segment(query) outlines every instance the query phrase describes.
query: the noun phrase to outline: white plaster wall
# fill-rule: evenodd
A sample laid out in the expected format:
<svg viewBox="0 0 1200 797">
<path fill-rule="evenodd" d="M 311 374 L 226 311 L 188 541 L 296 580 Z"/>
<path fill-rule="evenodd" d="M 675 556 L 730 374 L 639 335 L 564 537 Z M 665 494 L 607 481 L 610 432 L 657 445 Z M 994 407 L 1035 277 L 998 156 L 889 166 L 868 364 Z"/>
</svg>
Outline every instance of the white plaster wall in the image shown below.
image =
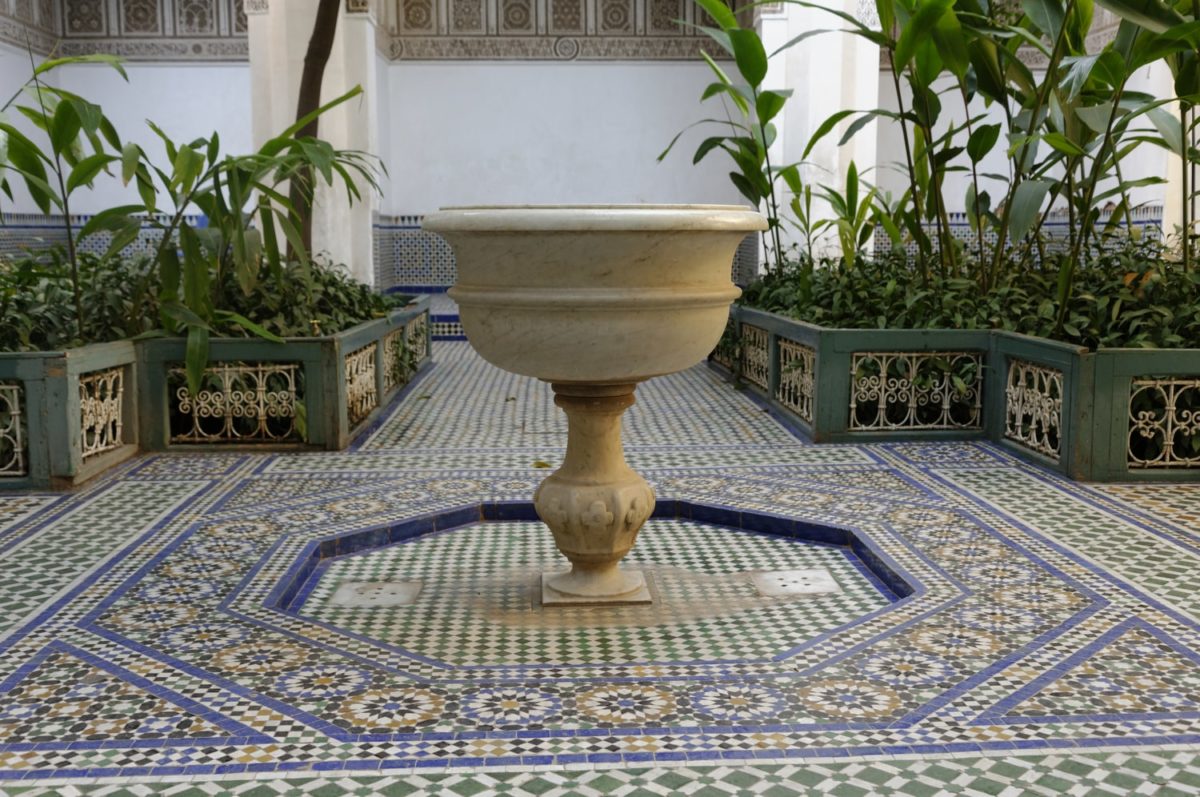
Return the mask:
<svg viewBox="0 0 1200 797">
<path fill-rule="evenodd" d="M 723 153 L 713 153 L 697 167 L 691 164 L 695 147 L 707 133 L 699 128 L 684 136 L 662 164 L 655 159 L 682 127 L 704 117 L 721 115 L 716 99 L 700 104 L 700 94 L 710 81 L 709 68 L 702 63 L 610 63 L 551 63 L 391 64 L 380 70 L 381 101 L 379 146 L 390 175 L 380 211 L 388 214 L 425 213 L 446 205 L 520 203 L 594 203 L 653 202 L 746 203 L 727 180 L 732 164 Z"/>
<path fill-rule="evenodd" d="M 28 52 L 0 42 L 0 108 L 12 97 L 30 77 L 32 70 Z M 23 179 L 9 171 L 6 176 L 15 197 L 11 203 L 6 195 L 0 194 L 0 208 L 3 212 L 36 213 L 40 212 L 25 189 Z M 11 107 L 4 115 L 6 120 L 39 145 L 43 143 L 42 135 L 35 125 Z M 29 105 L 33 98 L 28 96 L 17 99 L 16 104 Z M 47 78 L 50 84 L 55 85 L 55 77 L 52 72 Z"/>
<path fill-rule="evenodd" d="M 250 97 L 249 67 L 245 64 L 200 64 L 194 65 L 129 63 L 124 65 L 130 81 L 124 81 L 116 71 L 104 65 L 68 65 L 52 71 L 55 84 L 101 105 L 123 139 L 137 141 L 159 164 L 168 165 L 161 141 L 144 122 L 150 118 L 174 139 L 186 141 L 218 131 L 224 153 L 243 153 L 251 150 Z M 100 175 L 93 190 L 82 189 L 72 195 L 72 213 L 91 213 L 136 199 L 136 194 L 116 177 Z M 4 102 L 29 74 L 28 54 L 0 44 L 0 93 Z M 22 190 L 13 206 L 4 205 L 4 209 L 15 212 L 37 212 L 37 208 Z M 34 138 L 43 145 L 43 138 Z"/>
<path fill-rule="evenodd" d="M 99 65 L 75 65 L 63 67 L 59 82 L 62 87 L 100 104 L 125 141 L 137 141 L 155 162 L 165 167 L 167 162 L 162 143 L 146 124 L 147 119 L 154 121 L 172 140 L 185 141 L 219 132 L 222 153 L 243 154 L 252 149 L 249 66 L 245 64 L 124 64 L 129 80 L 127 84 L 112 68 Z M 118 179 L 101 176 L 92 191 L 82 191 L 73 198 L 72 212 L 91 213 L 127 201 L 135 196 L 131 188 L 123 187 Z"/>
<path fill-rule="evenodd" d="M 905 160 L 903 140 L 898 124 L 881 119 L 878 123 L 877 153 L 878 164 L 876 173 L 869 179 L 883 190 L 898 198 L 907 187 L 907 173 L 903 168 Z M 1160 148 L 1145 144 L 1121 161 L 1123 174 L 1128 181 L 1149 176 L 1166 177 L 1168 172 L 1168 153 Z M 1141 70 L 1129 83 L 1129 90 L 1160 96 L 1173 96 L 1169 75 L 1159 65 Z M 965 194 L 971 178 L 970 171 L 949 173 L 944 192 L 950 212 L 963 212 L 965 208 Z M 947 91 L 953 84 L 945 80 L 935 88 L 942 92 L 943 116 L 951 113 L 955 124 L 961 124 L 965 116 L 957 90 Z M 999 144 L 979 165 L 978 173 L 1009 174 L 1010 164 L 1006 154 L 1007 146 Z M 891 72 L 881 70 L 879 78 L 879 106 L 895 111 L 898 107 Z M 1131 200 L 1134 204 L 1163 204 L 1166 186 L 1154 185 L 1132 189 Z M 978 98 L 971 105 L 972 116 L 986 114 L 987 118 L 979 124 L 1000 124 L 1005 129 L 1004 115 L 998 106 L 987 108 L 982 100 Z M 993 208 L 1001 201 L 1005 186 L 994 180 L 981 179 L 981 188 L 991 193 Z M 905 92 L 904 103 L 908 107 L 912 96 Z M 965 146 L 966 136 L 965 132 L 959 134 L 961 144 Z M 965 166 L 969 163 L 964 155 L 958 160 Z M 1107 183 L 1101 182 L 1101 191 Z"/>
</svg>

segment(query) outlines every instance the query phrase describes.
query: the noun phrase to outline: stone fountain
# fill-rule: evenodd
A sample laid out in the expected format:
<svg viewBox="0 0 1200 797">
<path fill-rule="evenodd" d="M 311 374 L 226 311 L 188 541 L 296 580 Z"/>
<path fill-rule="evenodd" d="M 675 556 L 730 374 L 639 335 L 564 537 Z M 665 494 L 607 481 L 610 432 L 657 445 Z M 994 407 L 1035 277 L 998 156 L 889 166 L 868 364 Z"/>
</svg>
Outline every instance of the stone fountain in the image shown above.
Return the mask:
<svg viewBox="0 0 1200 797">
<path fill-rule="evenodd" d="M 618 567 L 654 508 L 655 494 L 647 482 L 624 462 L 620 417 L 633 403 L 638 382 L 683 370 L 702 360 L 715 347 L 725 326 L 729 305 L 741 292 L 729 279 L 734 252 L 747 234 L 767 228 L 763 216 L 745 207 L 714 205 L 597 205 L 593 206 L 504 206 L 447 208 L 426 217 L 422 226 L 445 237 L 454 250 L 459 277 L 449 294 L 457 303 L 468 342 L 485 360 L 505 370 L 549 382 L 568 420 L 567 450 L 562 466 L 542 482 L 534 494 L 534 508 L 573 567 L 568 572 L 543 575 L 543 604 L 647 603 L 651 601 L 643 573 Z"/>
</svg>

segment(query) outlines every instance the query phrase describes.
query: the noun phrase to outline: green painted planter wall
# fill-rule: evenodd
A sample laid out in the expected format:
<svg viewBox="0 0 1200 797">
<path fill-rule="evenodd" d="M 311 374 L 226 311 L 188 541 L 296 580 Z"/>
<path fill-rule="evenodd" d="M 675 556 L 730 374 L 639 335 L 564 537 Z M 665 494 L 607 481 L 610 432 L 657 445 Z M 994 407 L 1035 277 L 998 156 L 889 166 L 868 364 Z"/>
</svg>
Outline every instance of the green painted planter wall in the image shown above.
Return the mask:
<svg viewBox="0 0 1200 797">
<path fill-rule="evenodd" d="M 0 382 L 16 388 L 22 422 L 20 430 L 24 449 L 22 474 L 0 476 L 0 488 L 32 488 L 52 486 L 69 486 L 80 482 L 137 453 L 137 402 L 133 399 L 137 375 L 136 349 L 132 342 L 120 341 L 63 351 L 6 354 L 0 355 Z M 116 381 L 117 394 L 101 408 L 97 407 L 94 389 L 100 379 Z M 108 417 L 103 441 L 85 431 L 85 418 L 96 419 L 100 414 Z M 100 424 L 93 423 L 88 426 L 93 433 Z M 89 411 L 85 413 L 84 402 L 89 402 Z"/>
<path fill-rule="evenodd" d="M 148 340 L 139 343 L 140 374 L 139 395 L 146 408 L 142 415 L 141 443 L 144 450 L 246 447 L 261 450 L 268 448 L 320 448 L 336 451 L 346 447 L 359 432 L 369 426 L 388 401 L 429 361 L 430 342 L 429 299 L 425 297 L 385 318 L 367 322 L 334 335 L 318 338 L 293 338 L 281 344 L 254 339 L 216 339 L 210 343 L 210 370 L 226 365 L 288 364 L 298 366 L 297 375 L 303 380 L 303 403 L 307 429 L 306 439 L 290 439 L 276 442 L 257 440 L 244 442 L 230 439 L 187 442 L 180 441 L 170 428 L 171 409 L 170 372 L 183 362 L 186 343 L 181 339 Z M 388 385 L 383 341 L 393 333 L 402 333 L 409 325 L 420 320 L 421 354 L 414 364 L 413 372 L 394 384 Z M 369 349 L 366 353 L 373 362 L 373 378 L 376 401 L 369 412 L 352 418 L 346 367 L 346 356 Z"/>
<path fill-rule="evenodd" d="M 84 481 L 141 450 L 154 451 L 187 447 L 170 438 L 169 370 L 183 361 L 185 343 L 177 338 L 95 344 L 66 351 L 0 354 L 0 438 L 6 433 L 4 420 L 16 407 L 20 417 L 7 434 L 20 436 L 22 449 L 20 473 L 4 472 L 0 456 L 0 490 L 70 486 Z M 430 362 L 429 302 L 427 297 L 384 317 L 327 337 L 291 339 L 282 344 L 250 339 L 213 339 L 210 351 L 210 369 L 229 363 L 243 365 L 291 363 L 303 377 L 307 439 L 281 443 L 259 442 L 237 446 L 259 450 L 306 447 L 342 449 L 369 426 L 396 393 Z M 413 345 L 402 374 L 389 359 L 399 338 Z M 351 364 L 347 355 L 354 355 L 354 385 L 347 384 Z M 230 448 L 229 441 L 199 447 Z"/>
<path fill-rule="evenodd" d="M 1131 464 L 1129 440 L 1141 441 L 1142 427 L 1156 440 L 1169 439 L 1168 414 L 1180 428 L 1199 421 L 1184 413 L 1173 414 L 1173 402 L 1186 391 L 1200 391 L 1200 349 L 1168 350 L 1106 349 L 1094 352 L 1078 346 L 1003 331 L 947 330 L 857 330 L 827 329 L 755 309 L 735 306 L 731 311 L 729 329 L 712 358 L 795 423 L 816 442 L 867 442 L 909 440 L 989 439 L 1020 456 L 1082 481 L 1200 481 L 1200 460 L 1169 462 L 1161 456 L 1151 467 Z M 1131 395 L 1135 390 L 1168 406 L 1168 413 L 1150 412 L 1139 425 L 1131 419 Z M 873 408 L 877 395 L 890 394 L 894 418 L 874 427 L 862 421 L 862 407 Z M 948 381 L 939 393 L 937 375 L 954 370 L 979 376 L 965 394 Z M 924 421 L 915 412 L 917 393 L 934 399 L 922 408 Z M 872 374 L 887 373 L 915 377 L 872 380 Z M 1200 398 L 1199 392 L 1187 394 L 1189 402 Z"/>
</svg>

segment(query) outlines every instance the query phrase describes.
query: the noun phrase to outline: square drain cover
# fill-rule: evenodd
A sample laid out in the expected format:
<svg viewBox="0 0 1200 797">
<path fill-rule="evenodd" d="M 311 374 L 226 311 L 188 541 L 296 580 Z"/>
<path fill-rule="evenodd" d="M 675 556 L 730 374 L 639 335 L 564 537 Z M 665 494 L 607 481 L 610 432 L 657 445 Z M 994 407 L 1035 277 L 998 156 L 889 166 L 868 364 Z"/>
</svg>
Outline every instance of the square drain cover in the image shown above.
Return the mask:
<svg viewBox="0 0 1200 797">
<path fill-rule="evenodd" d="M 410 605 L 414 603 L 422 588 L 422 581 L 385 582 L 380 581 L 370 582 L 344 582 L 337 589 L 330 600 L 331 605 L 355 608 L 392 607 Z"/>
<path fill-rule="evenodd" d="M 752 582 L 761 595 L 769 597 L 793 595 L 840 593 L 841 588 L 828 570 L 822 568 L 776 571 L 758 571 L 751 574 Z"/>
</svg>

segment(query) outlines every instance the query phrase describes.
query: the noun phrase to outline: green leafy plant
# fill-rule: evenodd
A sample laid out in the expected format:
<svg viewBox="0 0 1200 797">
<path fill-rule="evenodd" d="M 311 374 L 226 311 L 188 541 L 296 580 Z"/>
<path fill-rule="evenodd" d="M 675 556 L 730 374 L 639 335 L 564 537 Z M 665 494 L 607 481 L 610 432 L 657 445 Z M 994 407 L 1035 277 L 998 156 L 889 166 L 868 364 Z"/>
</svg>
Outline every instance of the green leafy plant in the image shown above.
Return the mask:
<svg viewBox="0 0 1200 797">
<path fill-rule="evenodd" d="M 1165 147 L 1191 162 L 1200 154 L 1185 143 L 1197 120 L 1187 112 L 1200 98 L 1200 26 L 1191 3 L 1163 4 L 1156 0 L 1102 0 L 1102 4 L 1125 17 L 1114 39 L 1095 52 L 1087 50 L 1094 0 L 1023 0 L 1019 6 L 987 0 L 875 0 L 880 25 L 871 27 L 849 13 L 806 0 L 784 1 L 834 15 L 847 31 L 880 47 L 892 86 L 893 108 L 843 109 L 828 116 L 812 134 L 801 156 L 803 163 L 822 140 L 840 133 L 839 147 L 878 122 L 892 126 L 903 144 L 904 193 L 894 199 L 869 190 L 858 174 L 856 202 L 848 203 L 849 185 L 842 191 L 802 185 L 796 164 L 774 167 L 765 154 L 774 129 L 760 123 L 778 116 L 788 97 L 781 91 L 760 114 L 757 101 L 765 75 L 762 42 L 717 0 L 696 0 L 719 26 L 701 29 L 732 56 L 740 81 L 731 80 L 711 58 L 706 58 L 718 79 L 702 96 L 723 98 L 728 119 L 708 119 L 697 124 L 725 124 L 732 133 L 707 139 L 697 148 L 696 162 L 715 149 L 724 149 L 740 168 L 730 177 L 748 199 L 764 202 L 774 231 L 785 221 L 799 229 L 809 261 L 823 221 L 837 230 L 845 262 L 857 261 L 862 231 L 878 227 L 886 233 L 896 253 L 913 244 L 915 270 L 926 285 L 953 279 L 970 280 L 981 293 L 1033 274 L 1050 281 L 1056 333 L 1064 332 L 1077 290 L 1077 270 L 1098 246 L 1112 247 L 1134 235 L 1132 190 L 1164 181 L 1155 175 L 1133 179 L 1124 174 L 1124 161 L 1141 143 Z M 1154 97 L 1130 90 L 1129 80 L 1140 68 L 1165 60 L 1176 74 L 1176 93 L 1186 113 L 1178 120 L 1163 107 L 1177 98 Z M 954 236 L 949 209 L 961 202 L 974 236 L 966 243 Z M 1066 240 L 1054 240 L 1043 227 L 1053 208 L 1067 214 Z M 947 196 L 948 177 L 957 171 L 969 177 L 965 197 Z M 812 215 L 813 194 L 828 201 L 833 217 L 819 220 Z M 783 178 L 792 192 L 781 219 L 775 180 Z M 778 52 L 829 31 L 808 29 L 781 47 Z M 1181 241 L 1185 269 L 1191 264 L 1191 221 Z M 774 237 L 772 271 L 782 272 L 783 251 Z M 999 154 L 1007 164 L 1002 174 L 984 168 Z M 1046 63 L 1036 71 L 1022 60 L 1032 51 Z M 863 196 L 871 196 L 871 208 L 861 213 Z"/>
<path fill-rule="evenodd" d="M 160 329 L 161 318 L 159 269 L 150 256 L 101 256 L 79 251 L 79 283 L 86 312 L 82 337 L 77 335 L 70 297 L 72 292 L 71 273 L 63 246 L 11 261 L 0 257 L 0 316 L 7 322 L 0 326 L 0 351 L 58 350 L 78 345 L 137 337 Z M 388 311 L 407 302 L 410 296 L 382 295 L 353 279 L 344 268 L 317 256 L 306 270 L 297 262 L 285 263 L 278 275 L 264 262 L 252 291 L 246 294 L 233 274 L 225 271 L 222 281 L 214 286 L 214 303 L 253 320 L 258 326 L 279 338 L 334 334 L 369 319 L 385 316 Z M 243 326 L 231 325 L 225 334 L 247 336 L 256 334 Z"/>
<path fill-rule="evenodd" d="M 119 60 L 111 56 L 97 55 L 52 59 L 36 64 L 30 51 L 31 76 L 0 108 L 0 189 L 12 202 L 13 196 L 10 174 L 20 177 L 37 207 L 45 214 L 57 209 L 63 214 L 67 235 L 66 250 L 72 285 L 70 301 L 74 309 L 76 335 L 82 337 L 84 316 L 78 259 L 72 227 L 71 196 L 81 188 L 88 187 L 118 158 L 112 153 L 121 151 L 121 141 L 114 127 L 97 105 L 75 94 L 44 83 L 46 76 L 56 68 L 67 64 L 102 63 L 110 66 L 127 79 Z M 4 114 L 13 109 L 29 120 L 45 137 L 44 148 L 16 128 Z M 18 104 L 22 97 L 27 97 L 27 104 Z"/>
<path fill-rule="evenodd" d="M 861 260 L 853 270 L 826 263 L 813 269 L 801 261 L 789 265 L 782 274 L 770 274 L 744 291 L 745 304 L 833 328 L 919 328 L 1004 329 L 1056 339 L 1089 347 L 1173 348 L 1195 346 L 1200 337 L 1200 273 L 1164 258 L 1164 245 L 1154 241 L 1137 241 L 1116 249 L 1094 249 L 1081 262 L 1062 323 L 1055 295 L 1057 273 L 1008 274 L 987 292 L 980 292 L 974 280 L 957 277 L 923 279 L 900 259 Z"/>
<path fill-rule="evenodd" d="M 721 66 L 707 53 L 701 54 L 717 79 L 702 92 L 702 102 L 716 96 L 725 101 L 726 119 L 708 118 L 690 125 L 678 134 L 658 157 L 661 162 L 669 153 L 684 132 L 698 125 L 716 125 L 729 128 L 730 133 L 706 137 L 696 149 L 692 163 L 698 163 L 715 150 L 723 150 L 732 160 L 738 169 L 729 173 L 730 182 L 756 207 L 765 202 L 768 228 L 764 235 L 776 269 L 783 269 L 784 253 L 780 235 L 781 218 L 776 184 L 785 171 L 796 171 L 796 165 L 778 168 L 771 165 L 769 150 L 778 132 L 772 121 L 781 111 L 792 92 L 763 88 L 768 66 L 768 58 L 762 42 L 753 28 L 741 27 L 734 12 L 720 0 L 696 0 L 719 27 L 695 26 L 732 57 L 740 82 L 735 83 Z"/>
<path fill-rule="evenodd" d="M 62 211 L 66 228 L 65 256 L 52 255 L 68 266 L 74 333 L 65 337 L 54 311 L 35 302 L 25 309 L 33 315 L 19 323 L 15 345 L 26 345 L 44 331 L 42 340 L 82 343 L 109 335 L 88 322 L 84 278 L 98 269 L 83 272 L 76 240 L 104 231 L 112 234 L 107 253 L 89 265 L 123 263 L 117 255 L 149 226 L 160 231 L 159 242 L 146 275 L 135 284 L 156 286 L 160 331 L 186 335 L 188 386 L 197 390 L 207 359 L 210 333 L 243 330 L 274 341 L 278 334 L 252 318 L 263 308 L 236 301 L 224 289 L 232 279 L 244 297 L 263 296 L 255 290 L 266 273 L 277 287 L 293 282 L 303 286 L 307 299 L 290 307 L 311 306 L 314 301 L 313 271 L 300 229 L 300 214 L 288 194 L 311 195 L 317 183 L 342 185 L 353 202 L 360 198 L 360 184 L 378 191 L 379 159 L 359 151 L 334 149 L 328 142 L 298 134 L 328 110 L 361 94 L 360 86 L 306 115 L 250 155 L 223 155 L 218 134 L 185 142 L 172 140 L 157 124 L 147 122 L 162 143 L 165 158 L 158 162 L 135 143 L 124 143 L 99 106 L 75 94 L 44 84 L 45 74 L 64 64 L 104 62 L 126 77 L 119 60 L 108 55 L 53 59 L 35 65 L 31 54 L 31 78 L 1 109 L 15 108 L 45 134 L 47 145 L 40 146 L 5 119 L 0 119 L 0 189 L 12 200 L 11 174 L 19 177 L 42 212 Z M 93 216 L 77 233 L 72 227 L 70 201 L 73 193 L 118 166 L 123 183 L 135 185 L 140 203 L 109 208 Z M 2 270 L 0 300 L 10 303 L 30 293 L 49 296 L 62 287 L 57 259 L 48 272 L 32 261 Z M 197 209 L 204 214 L 206 226 L 198 225 L 188 216 Z M 18 104 L 22 95 L 35 98 L 28 104 Z"/>
<path fill-rule="evenodd" d="M 833 224 L 837 232 L 842 252 L 842 264 L 847 268 L 853 268 L 860 252 L 870 239 L 874 231 L 874 201 L 877 189 L 870 188 L 860 197 L 860 181 L 856 165 L 852 161 L 848 167 L 844 193 L 828 187 L 822 189 L 822 196 L 828 203 L 834 215 Z"/>
<path fill-rule="evenodd" d="M 222 155 L 217 134 L 183 143 L 172 140 L 156 124 L 148 123 L 162 141 L 167 165 L 161 168 L 135 143 L 122 149 L 121 170 L 124 183 L 135 183 L 142 203 L 111 208 L 93 216 L 80 231 L 81 237 L 105 230 L 113 234 L 108 254 L 117 253 L 136 238 L 146 222 L 162 232 L 153 260 L 158 267 L 163 330 L 187 335 L 187 370 L 189 386 L 197 390 L 207 361 L 210 333 L 240 328 L 272 341 L 279 337 L 245 315 L 217 302 L 218 287 L 230 276 L 247 296 L 254 291 L 264 267 L 282 284 L 287 256 L 279 236 L 283 237 L 300 268 L 292 273 L 306 286 L 310 284 L 309 255 L 299 232 L 297 210 L 288 197 L 288 184 L 314 178 L 332 186 L 340 181 L 353 202 L 360 197 L 359 181 L 377 190 L 378 160 L 363 152 L 338 150 L 323 140 L 295 136 L 311 119 L 362 93 L 359 86 L 301 119 L 249 155 Z M 194 226 L 186 214 L 191 207 L 200 208 L 207 220 L 207 227 Z"/>
</svg>

